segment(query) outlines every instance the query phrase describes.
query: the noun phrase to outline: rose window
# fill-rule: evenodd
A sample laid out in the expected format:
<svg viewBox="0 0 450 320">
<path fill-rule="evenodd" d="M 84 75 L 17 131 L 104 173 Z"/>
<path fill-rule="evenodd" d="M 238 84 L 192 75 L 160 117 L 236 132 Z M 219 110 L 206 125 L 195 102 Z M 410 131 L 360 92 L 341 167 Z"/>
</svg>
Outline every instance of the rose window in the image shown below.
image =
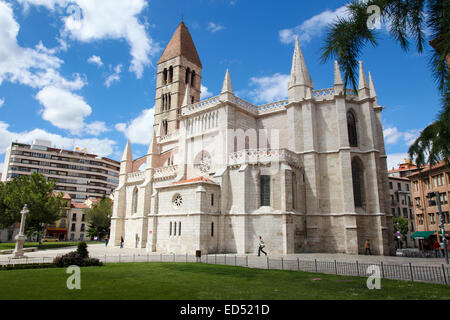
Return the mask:
<svg viewBox="0 0 450 320">
<path fill-rule="evenodd" d="M 179 194 L 175 195 L 175 196 L 173 200 L 173 205 L 178 208 L 181 207 L 181 206 L 183 202 L 182 196 Z"/>
</svg>

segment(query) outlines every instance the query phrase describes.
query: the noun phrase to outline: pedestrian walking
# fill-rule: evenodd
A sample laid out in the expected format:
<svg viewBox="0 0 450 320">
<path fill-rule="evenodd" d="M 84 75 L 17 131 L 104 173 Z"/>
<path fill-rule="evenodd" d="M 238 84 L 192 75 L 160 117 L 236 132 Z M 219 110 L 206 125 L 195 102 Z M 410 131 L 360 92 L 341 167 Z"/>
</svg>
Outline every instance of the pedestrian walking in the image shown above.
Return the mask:
<svg viewBox="0 0 450 320">
<path fill-rule="evenodd" d="M 371 255 L 370 242 L 371 241 L 367 239 L 365 243 L 365 254 L 366 256 L 368 252 L 370 256 Z"/>
<path fill-rule="evenodd" d="M 106 237 L 105 240 L 105 246 L 108 246 L 109 241 L 109 237 Z"/>
<path fill-rule="evenodd" d="M 261 252 L 265 254 L 267 257 L 267 253 L 263 250 L 265 248 L 265 244 L 261 236 L 259 236 L 259 243 L 258 256 L 260 256 Z"/>
<path fill-rule="evenodd" d="M 445 246 L 444 241 L 443 239 L 440 243 L 440 250 L 443 258 L 444 256 L 445 258 Z"/>
<path fill-rule="evenodd" d="M 124 248 L 123 247 L 124 240 L 123 237 L 121 237 L 120 246 L 120 248 Z"/>
<path fill-rule="evenodd" d="M 433 244 L 433 248 L 435 252 L 435 256 L 436 258 L 440 258 L 440 245 L 438 241 L 436 240 Z"/>
</svg>

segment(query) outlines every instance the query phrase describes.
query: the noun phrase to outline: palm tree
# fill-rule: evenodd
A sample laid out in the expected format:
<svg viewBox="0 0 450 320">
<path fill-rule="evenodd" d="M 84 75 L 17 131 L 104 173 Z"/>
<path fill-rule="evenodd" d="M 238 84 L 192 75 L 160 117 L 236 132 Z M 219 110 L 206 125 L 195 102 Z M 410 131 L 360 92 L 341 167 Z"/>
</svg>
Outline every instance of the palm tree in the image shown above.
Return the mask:
<svg viewBox="0 0 450 320">
<path fill-rule="evenodd" d="M 410 158 L 420 167 L 427 163 L 432 165 L 445 158 L 449 166 L 450 146 L 450 95 L 448 86 L 450 55 L 450 9 L 449 0 L 379 0 L 359 1 L 355 0 L 347 5 L 349 15 L 345 18 L 340 18 L 329 27 L 321 59 L 323 63 L 336 57 L 345 74 L 344 87 L 351 85 L 356 91 L 356 78 L 359 56 L 366 45 L 378 46 L 377 29 L 369 28 L 368 21 L 372 14 L 368 8 L 374 5 L 380 9 L 380 20 L 388 27 L 391 37 L 400 44 L 401 48 L 407 52 L 410 48 L 410 42 L 414 41 L 417 52 L 423 53 L 426 40 L 424 29 L 431 31 L 430 43 L 434 48 L 430 60 L 430 67 L 442 97 L 442 109 L 436 121 L 422 131 L 419 137 L 409 149 Z"/>
</svg>

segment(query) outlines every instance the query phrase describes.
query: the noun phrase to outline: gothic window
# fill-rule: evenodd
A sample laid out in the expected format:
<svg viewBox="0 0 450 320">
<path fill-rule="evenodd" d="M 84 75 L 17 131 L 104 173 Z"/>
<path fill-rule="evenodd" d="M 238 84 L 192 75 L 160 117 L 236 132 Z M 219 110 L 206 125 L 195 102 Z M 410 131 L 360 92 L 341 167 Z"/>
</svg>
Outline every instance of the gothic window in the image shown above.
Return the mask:
<svg viewBox="0 0 450 320">
<path fill-rule="evenodd" d="M 192 71 L 191 76 L 191 86 L 194 87 L 195 83 L 195 75 L 196 75 L 195 71 Z"/>
<path fill-rule="evenodd" d="M 170 222 L 169 232 L 169 236 L 173 235 L 172 234 L 172 222 Z"/>
<path fill-rule="evenodd" d="M 167 94 L 167 99 L 168 101 L 167 106 L 167 110 L 170 110 L 171 108 L 171 94 L 169 94 L 171 93 Z"/>
<path fill-rule="evenodd" d="M 354 158 L 352 161 L 352 173 L 353 187 L 354 201 L 355 207 L 362 207 L 363 205 L 363 189 L 364 185 L 363 174 L 363 168 L 361 162 L 358 158 Z"/>
<path fill-rule="evenodd" d="M 132 212 L 134 215 L 137 211 L 138 199 L 138 190 L 136 187 L 133 192 L 133 203 L 132 201 L 133 206 L 132 208 Z"/>
<path fill-rule="evenodd" d="M 177 222 L 174 222 L 174 234 L 176 237 L 177 231 Z"/>
<path fill-rule="evenodd" d="M 261 206 L 270 206 L 270 176 L 262 175 L 260 177 L 260 186 L 261 202 Z"/>
<path fill-rule="evenodd" d="M 163 123 L 162 121 L 164 135 L 167 135 L 168 133 L 168 122 L 167 120 L 163 120 Z"/>
<path fill-rule="evenodd" d="M 211 194 L 211 206 L 214 206 L 214 194 Z"/>
<path fill-rule="evenodd" d="M 190 68 L 187 68 L 186 71 L 185 83 L 188 84 L 190 79 L 190 75 L 191 73 Z"/>
<path fill-rule="evenodd" d="M 173 66 L 169 67 L 168 76 L 168 83 L 172 83 L 173 81 L 173 67 L 171 67 Z"/>
<path fill-rule="evenodd" d="M 194 96 L 191 96 L 191 104 L 194 104 L 195 100 Z"/>
<path fill-rule="evenodd" d="M 178 235 L 181 236 L 181 220 L 178 224 Z"/>
<path fill-rule="evenodd" d="M 214 222 L 212 222 L 211 225 L 211 237 L 214 237 Z"/>
<path fill-rule="evenodd" d="M 350 110 L 347 114 L 347 122 L 348 128 L 349 142 L 351 147 L 357 147 L 358 145 L 357 129 L 356 118 L 353 112 L 351 111 Z"/>
<path fill-rule="evenodd" d="M 166 85 L 168 80 L 168 71 L 166 67 L 163 72 L 163 84 Z"/>
<path fill-rule="evenodd" d="M 162 107 L 161 111 L 165 111 L 165 94 L 163 94 L 161 98 L 162 103 L 161 101 Z"/>
<path fill-rule="evenodd" d="M 296 202 L 297 184 L 297 180 L 296 175 L 293 171 L 292 176 L 292 207 L 295 211 L 296 207 Z"/>
</svg>

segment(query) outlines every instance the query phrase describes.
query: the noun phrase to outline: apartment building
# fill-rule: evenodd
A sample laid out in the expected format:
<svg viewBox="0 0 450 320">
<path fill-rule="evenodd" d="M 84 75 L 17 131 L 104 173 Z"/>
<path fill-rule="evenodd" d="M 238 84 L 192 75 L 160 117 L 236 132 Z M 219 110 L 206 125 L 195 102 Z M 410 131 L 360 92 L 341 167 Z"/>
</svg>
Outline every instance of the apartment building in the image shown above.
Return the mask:
<svg viewBox="0 0 450 320">
<path fill-rule="evenodd" d="M 446 232 L 446 237 L 450 239 L 450 219 L 449 215 L 450 207 L 448 201 L 450 194 L 450 173 L 445 161 L 441 161 L 440 163 L 432 167 L 426 166 L 421 170 L 413 173 L 409 176 L 412 186 L 413 201 L 416 213 L 416 221 L 417 231 L 420 232 L 420 246 L 426 249 L 431 249 L 431 244 L 436 240 L 442 240 L 439 236 L 440 232 L 440 220 L 439 211 L 437 205 L 430 206 L 427 195 L 432 192 L 439 192 L 444 220 L 444 224 Z"/>
<path fill-rule="evenodd" d="M 73 202 L 83 202 L 90 198 L 98 199 L 104 196 L 109 196 L 117 186 L 120 167 L 119 162 L 82 151 L 72 151 L 55 148 L 50 141 L 42 140 L 35 140 L 32 144 L 28 144 L 13 142 L 6 152 L 2 177 L 2 181 L 36 172 L 40 173 L 56 183 L 55 191 L 68 193 Z"/>
<path fill-rule="evenodd" d="M 414 241 L 409 237 L 414 233 L 416 229 L 415 224 L 414 207 L 412 199 L 411 182 L 408 178 L 400 177 L 391 175 L 391 172 L 389 172 L 389 189 L 391 200 L 391 212 L 394 217 L 401 217 L 408 220 L 409 232 L 407 236 L 402 238 L 403 247 L 414 247 L 415 245 Z M 396 227 L 394 225 L 394 231 L 397 231 Z"/>
</svg>

